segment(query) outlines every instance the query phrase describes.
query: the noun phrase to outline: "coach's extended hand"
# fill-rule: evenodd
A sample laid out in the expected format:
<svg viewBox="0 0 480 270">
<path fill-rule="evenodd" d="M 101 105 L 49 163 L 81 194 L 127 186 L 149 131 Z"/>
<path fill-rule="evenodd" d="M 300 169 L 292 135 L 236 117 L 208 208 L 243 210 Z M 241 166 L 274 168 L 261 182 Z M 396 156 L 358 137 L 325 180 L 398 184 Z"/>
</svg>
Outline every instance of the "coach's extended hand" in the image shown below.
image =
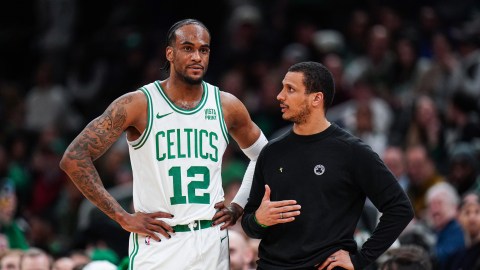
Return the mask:
<svg viewBox="0 0 480 270">
<path fill-rule="evenodd" d="M 174 233 L 173 228 L 163 221 L 157 219 L 160 218 L 171 218 L 174 216 L 169 213 L 161 212 L 149 213 L 135 212 L 137 213 L 125 215 L 121 220 L 120 224 L 122 228 L 130 232 L 137 233 L 144 236 L 149 236 L 156 241 L 160 241 L 159 233 L 167 238 L 171 237 L 169 233 Z"/>
<path fill-rule="evenodd" d="M 270 226 L 281 223 L 286 223 L 294 221 L 296 216 L 300 215 L 301 206 L 294 200 L 270 201 L 270 195 L 271 191 L 269 186 L 265 184 L 265 193 L 263 198 L 261 204 L 255 213 L 255 217 L 258 223 L 266 226 Z"/>
<path fill-rule="evenodd" d="M 243 208 L 237 204 L 236 203 L 232 203 L 228 206 L 225 207 L 224 202 L 220 202 L 215 205 L 216 210 L 217 209 L 218 209 L 217 213 L 213 216 L 212 220 L 214 221 L 213 224 L 216 225 L 220 224 L 223 222 L 225 223 L 221 226 L 221 230 L 223 230 L 231 226 L 235 225 L 235 224 L 238 219 L 243 213 Z"/>
</svg>

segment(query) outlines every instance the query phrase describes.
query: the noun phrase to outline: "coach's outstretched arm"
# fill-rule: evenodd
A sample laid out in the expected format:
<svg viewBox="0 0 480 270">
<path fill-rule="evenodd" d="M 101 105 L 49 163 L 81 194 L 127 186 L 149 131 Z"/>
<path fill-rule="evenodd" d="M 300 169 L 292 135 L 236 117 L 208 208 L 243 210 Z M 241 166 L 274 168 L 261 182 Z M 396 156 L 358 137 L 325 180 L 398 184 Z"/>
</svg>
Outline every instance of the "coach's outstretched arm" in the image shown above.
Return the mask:
<svg viewBox="0 0 480 270">
<path fill-rule="evenodd" d="M 95 205 L 113 220 L 120 224 L 123 229 L 142 235 L 148 235 L 156 240 L 160 240 L 159 233 L 168 238 L 173 230 L 169 225 L 156 218 L 172 218 L 171 214 L 162 212 L 150 213 L 138 213 L 131 214 L 125 211 L 120 205 L 106 190 L 93 163 L 98 158 L 105 153 L 125 130 L 129 139 L 140 135 L 145 128 L 146 124 L 147 101 L 143 93 L 137 91 L 123 95 L 110 104 L 104 113 L 89 123 L 73 141 L 66 150 L 60 164 L 61 169 L 65 171 L 80 191 Z"/>
</svg>

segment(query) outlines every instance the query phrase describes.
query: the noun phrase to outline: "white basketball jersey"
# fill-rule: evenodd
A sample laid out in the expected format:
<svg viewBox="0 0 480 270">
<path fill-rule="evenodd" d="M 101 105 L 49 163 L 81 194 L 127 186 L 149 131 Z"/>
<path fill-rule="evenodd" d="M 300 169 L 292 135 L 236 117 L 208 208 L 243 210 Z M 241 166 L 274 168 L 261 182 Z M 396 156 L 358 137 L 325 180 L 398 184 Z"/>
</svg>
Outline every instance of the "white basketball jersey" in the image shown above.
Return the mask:
<svg viewBox="0 0 480 270">
<path fill-rule="evenodd" d="M 148 123 L 144 132 L 137 140 L 128 142 L 133 176 L 133 199 L 135 211 L 150 213 L 160 211 L 171 213 L 175 218 L 164 220 L 171 225 L 187 224 L 195 220 L 210 220 L 215 213 L 214 204 L 225 199 L 222 186 L 221 171 L 222 158 L 228 143 L 228 134 L 222 111 L 219 88 L 203 82 L 203 97 L 195 109 L 187 110 L 178 107 L 166 96 L 158 80 L 141 88 L 148 100 Z"/>
</svg>

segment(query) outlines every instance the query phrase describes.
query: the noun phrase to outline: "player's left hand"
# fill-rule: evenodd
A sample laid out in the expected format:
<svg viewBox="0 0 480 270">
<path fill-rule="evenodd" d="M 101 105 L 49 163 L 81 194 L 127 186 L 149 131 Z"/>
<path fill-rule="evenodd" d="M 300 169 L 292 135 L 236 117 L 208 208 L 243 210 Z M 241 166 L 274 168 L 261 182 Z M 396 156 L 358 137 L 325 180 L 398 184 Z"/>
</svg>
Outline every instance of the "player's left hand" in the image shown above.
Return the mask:
<svg viewBox="0 0 480 270">
<path fill-rule="evenodd" d="M 236 222 L 243 212 L 243 208 L 237 204 L 236 203 L 232 203 L 228 206 L 224 207 L 226 206 L 222 202 L 215 204 L 215 208 L 218 209 L 217 213 L 213 216 L 212 220 L 214 221 L 212 225 L 217 225 L 223 223 L 225 223 L 221 226 L 221 230 L 223 230 L 231 226 L 235 225 Z"/>
<path fill-rule="evenodd" d="M 317 269 L 320 270 L 330 270 L 338 266 L 344 269 L 350 270 L 354 270 L 354 266 L 353 265 L 348 251 L 343 250 L 339 250 L 329 256 Z"/>
</svg>

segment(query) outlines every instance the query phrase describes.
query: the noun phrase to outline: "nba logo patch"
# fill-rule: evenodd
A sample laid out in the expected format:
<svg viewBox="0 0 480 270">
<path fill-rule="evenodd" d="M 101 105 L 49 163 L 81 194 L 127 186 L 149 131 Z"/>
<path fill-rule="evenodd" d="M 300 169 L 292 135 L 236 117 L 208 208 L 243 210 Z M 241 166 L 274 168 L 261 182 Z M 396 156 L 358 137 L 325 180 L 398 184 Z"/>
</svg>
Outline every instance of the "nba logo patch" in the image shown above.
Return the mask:
<svg viewBox="0 0 480 270">
<path fill-rule="evenodd" d="M 145 243 L 146 245 L 150 245 L 150 243 L 151 237 L 149 236 L 148 235 L 145 239 Z"/>
</svg>

